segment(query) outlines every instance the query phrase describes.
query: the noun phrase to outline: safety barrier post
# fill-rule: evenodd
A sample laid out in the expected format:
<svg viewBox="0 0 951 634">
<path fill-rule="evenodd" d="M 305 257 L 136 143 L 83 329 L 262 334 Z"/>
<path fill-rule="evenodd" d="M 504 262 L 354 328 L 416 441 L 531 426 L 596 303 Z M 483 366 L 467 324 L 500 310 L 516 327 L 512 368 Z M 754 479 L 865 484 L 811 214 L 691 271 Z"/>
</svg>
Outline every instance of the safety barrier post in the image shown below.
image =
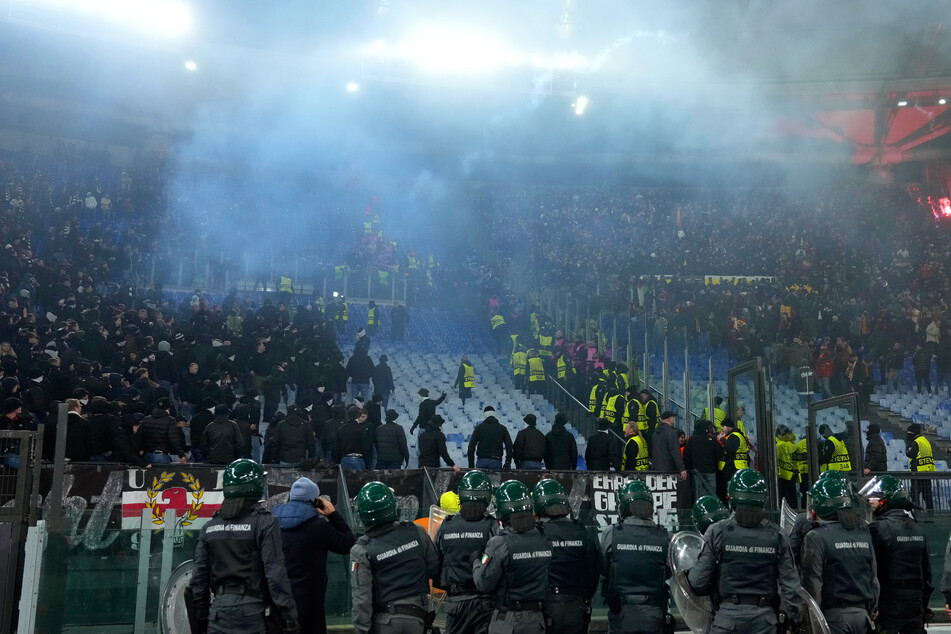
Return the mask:
<svg viewBox="0 0 951 634">
<path fill-rule="evenodd" d="M 145 634 L 145 625 L 148 594 L 149 571 L 151 548 L 152 522 L 151 512 L 149 508 L 142 509 L 138 548 L 139 547 L 138 575 L 136 589 L 136 601 L 134 621 L 134 634 Z"/>
</svg>

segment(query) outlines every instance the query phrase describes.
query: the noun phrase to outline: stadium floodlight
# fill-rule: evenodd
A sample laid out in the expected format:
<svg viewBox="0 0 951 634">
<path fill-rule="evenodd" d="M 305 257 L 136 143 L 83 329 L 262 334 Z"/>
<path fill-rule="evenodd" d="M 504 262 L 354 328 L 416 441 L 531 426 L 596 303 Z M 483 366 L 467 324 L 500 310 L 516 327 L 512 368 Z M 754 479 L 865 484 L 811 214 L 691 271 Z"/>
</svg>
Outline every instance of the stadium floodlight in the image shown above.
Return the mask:
<svg viewBox="0 0 951 634">
<path fill-rule="evenodd" d="M 940 105 L 945 105 L 947 102 L 948 101 L 944 98 L 940 98 L 937 103 Z"/>
<path fill-rule="evenodd" d="M 89 16 L 95 16 L 105 22 L 112 22 L 130 29 L 146 32 L 155 36 L 176 37 L 186 34 L 192 27 L 192 16 L 189 7 L 179 0 L 38 0 L 65 12 L 72 11 Z"/>
<path fill-rule="evenodd" d="M 191 72 L 195 72 L 196 71 L 198 67 L 197 63 L 193 60 L 187 60 L 184 64 L 185 69 Z"/>
<path fill-rule="evenodd" d="M 901 100 L 897 102 L 897 106 L 900 107 L 906 107 L 908 104 L 909 103 L 905 100 Z"/>
<path fill-rule="evenodd" d="M 410 61 L 424 71 L 437 72 L 481 73 L 490 72 L 504 66 L 512 58 L 512 54 L 491 34 L 456 28 L 449 26 L 427 26 L 419 29 L 398 48 L 398 55 Z"/>
<path fill-rule="evenodd" d="M 349 82 L 346 86 L 346 90 L 351 93 L 355 93 L 359 90 L 359 86 L 357 83 L 353 82 Z"/>
<path fill-rule="evenodd" d="M 580 116 L 584 114 L 589 101 L 587 97 L 583 96 L 579 96 L 575 102 L 572 106 L 576 115 Z"/>
</svg>

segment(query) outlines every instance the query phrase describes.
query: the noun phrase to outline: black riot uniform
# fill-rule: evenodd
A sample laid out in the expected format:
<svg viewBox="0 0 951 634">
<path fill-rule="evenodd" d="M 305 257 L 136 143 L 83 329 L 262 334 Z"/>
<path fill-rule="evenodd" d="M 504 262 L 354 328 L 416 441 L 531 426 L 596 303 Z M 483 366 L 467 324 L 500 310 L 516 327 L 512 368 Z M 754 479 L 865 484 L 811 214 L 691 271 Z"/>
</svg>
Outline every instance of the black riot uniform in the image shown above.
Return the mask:
<svg viewBox="0 0 951 634">
<path fill-rule="evenodd" d="M 582 523 L 568 516 L 552 518 L 541 518 L 538 526 L 551 548 L 552 558 L 549 573 L 549 594 L 546 603 L 546 612 L 551 624 L 548 634 L 574 634 L 587 631 L 591 613 L 590 601 L 597 587 L 600 572 L 599 565 L 600 555 L 596 542 Z"/>
<path fill-rule="evenodd" d="M 661 633 L 664 629 L 664 622 L 667 610 L 668 593 L 665 581 L 670 575 L 668 564 L 668 547 L 669 539 L 667 530 L 648 519 L 629 516 L 604 531 L 601 541 L 602 573 L 605 577 L 603 592 L 609 608 L 609 632 Z"/>
<path fill-rule="evenodd" d="M 552 552 L 545 537 L 535 527 L 521 533 L 508 526 L 497 536 L 489 540 L 482 558 L 474 562 L 473 576 L 476 587 L 481 591 L 494 593 L 496 607 L 489 629 L 490 633 L 544 634 L 546 630 L 544 614 L 544 602 L 548 594 L 548 578 Z"/>
<path fill-rule="evenodd" d="M 350 553 L 351 571 L 352 620 L 357 634 L 372 632 L 383 634 L 422 634 L 428 615 L 429 580 L 436 577 L 438 570 L 438 556 L 431 540 L 423 528 L 411 522 L 388 522 L 371 528 L 357 540 Z"/>
<path fill-rule="evenodd" d="M 719 600 L 714 621 L 714 632 L 719 627 L 754 633 L 771 634 L 777 630 L 777 608 L 783 609 L 794 622 L 800 622 L 799 579 L 786 536 L 773 524 L 764 519 L 756 526 L 742 526 L 734 516 L 710 526 L 704 536 L 704 545 L 697 563 L 688 573 L 689 584 L 700 594 L 710 594 L 715 590 Z"/>
<path fill-rule="evenodd" d="M 195 568 L 190 585 L 193 606 L 199 619 L 208 621 L 208 632 L 226 634 L 258 634 L 265 632 L 265 595 L 268 594 L 285 622 L 293 622 L 296 629 L 297 613 L 283 558 L 281 534 L 277 519 L 252 501 L 236 512 L 220 511 L 203 527 L 195 552 Z M 209 607 L 209 592 L 214 592 L 215 597 Z M 230 505 L 234 500 L 226 500 L 226 505 Z"/>
<path fill-rule="evenodd" d="M 499 521 L 487 513 L 471 522 L 460 515 L 454 515 L 442 523 L 436 535 L 435 544 L 440 559 L 440 578 L 439 587 L 447 592 L 445 634 L 484 634 L 488 629 L 494 606 L 491 596 L 479 592 L 474 583 L 470 555 L 485 550 L 488 541 L 499 533 Z"/>
<path fill-rule="evenodd" d="M 875 519 L 869 526 L 873 544 L 881 591 L 878 614 L 876 624 L 879 630 L 888 633 L 917 634 L 925 631 L 923 616 L 933 590 L 930 582 L 931 572 L 927 542 L 924 534 L 908 510 L 896 508 L 877 513 Z"/>
<path fill-rule="evenodd" d="M 872 539 L 866 524 L 860 521 L 856 528 L 849 530 L 839 521 L 822 520 L 806 535 L 803 546 L 801 574 L 803 588 L 808 591 L 819 604 L 833 634 L 859 632 L 865 632 L 870 622 L 870 615 L 875 611 L 879 594 L 879 584 Z"/>
<path fill-rule="evenodd" d="M 797 568 L 801 565 L 802 546 L 806 535 L 816 526 L 816 522 L 809 518 L 805 513 L 797 514 L 795 522 L 789 534 L 789 543 Z"/>
</svg>

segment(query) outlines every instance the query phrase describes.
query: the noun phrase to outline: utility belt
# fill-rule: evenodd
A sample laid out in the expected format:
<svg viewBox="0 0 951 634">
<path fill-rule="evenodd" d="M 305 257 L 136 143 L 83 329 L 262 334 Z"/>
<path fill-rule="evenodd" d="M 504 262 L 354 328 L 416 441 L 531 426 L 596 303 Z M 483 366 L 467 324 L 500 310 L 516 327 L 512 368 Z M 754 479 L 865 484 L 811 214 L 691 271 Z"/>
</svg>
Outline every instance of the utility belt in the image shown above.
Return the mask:
<svg viewBox="0 0 951 634">
<path fill-rule="evenodd" d="M 264 596 L 263 593 L 250 591 L 244 583 L 234 584 L 228 583 L 219 585 L 215 592 L 215 595 L 233 594 L 242 595 L 263 600 Z"/>
<path fill-rule="evenodd" d="M 921 580 L 908 580 L 906 581 L 894 581 L 886 583 L 886 587 L 890 589 L 902 589 L 921 590 L 923 585 Z"/>
<path fill-rule="evenodd" d="M 474 585 L 464 584 L 450 584 L 446 589 L 449 596 L 472 595 L 480 593 Z"/>
<path fill-rule="evenodd" d="M 380 609 L 376 610 L 376 614 L 391 614 L 407 616 L 417 618 L 425 622 L 429 621 L 430 612 L 424 608 L 412 605 L 399 605 L 389 604 Z"/>
<path fill-rule="evenodd" d="M 721 597 L 721 604 L 748 605 L 763 607 L 776 607 L 777 598 L 763 595 L 728 595 Z"/>
<path fill-rule="evenodd" d="M 549 591 L 551 595 L 564 595 L 571 596 L 584 597 L 580 589 L 576 587 L 549 587 Z"/>
<path fill-rule="evenodd" d="M 614 595 L 608 599 L 607 603 L 610 609 L 615 612 L 620 611 L 622 605 L 647 605 L 657 607 L 666 610 L 667 604 L 666 593 L 660 594 L 641 594 L 636 594 Z"/>
<path fill-rule="evenodd" d="M 840 609 L 860 609 L 869 612 L 871 609 L 871 604 L 866 602 L 854 603 L 856 602 L 845 602 L 837 601 L 835 604 L 829 604 L 823 603 L 821 607 L 822 611 Z"/>
<path fill-rule="evenodd" d="M 496 608 L 499 614 L 504 614 L 507 612 L 521 612 L 525 611 L 534 612 L 544 612 L 544 603 L 540 601 L 516 601 L 509 604 Z"/>
</svg>

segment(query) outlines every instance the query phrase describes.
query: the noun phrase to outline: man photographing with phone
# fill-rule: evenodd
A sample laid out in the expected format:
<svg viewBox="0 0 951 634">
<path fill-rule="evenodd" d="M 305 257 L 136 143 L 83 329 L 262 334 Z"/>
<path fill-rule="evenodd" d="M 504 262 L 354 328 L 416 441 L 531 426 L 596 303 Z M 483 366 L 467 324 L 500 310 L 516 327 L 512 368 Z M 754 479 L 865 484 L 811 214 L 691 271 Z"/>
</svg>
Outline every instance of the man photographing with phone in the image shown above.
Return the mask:
<svg viewBox="0 0 951 634">
<path fill-rule="evenodd" d="M 290 491 L 290 501 L 276 507 L 273 512 L 278 519 L 281 530 L 284 557 L 293 596 L 298 609 L 298 616 L 302 632 L 326 633 L 326 626 L 324 605 L 327 585 L 327 553 L 348 554 L 356 540 L 350 528 L 329 499 L 321 497 L 318 485 L 305 476 L 294 482 Z"/>
</svg>

